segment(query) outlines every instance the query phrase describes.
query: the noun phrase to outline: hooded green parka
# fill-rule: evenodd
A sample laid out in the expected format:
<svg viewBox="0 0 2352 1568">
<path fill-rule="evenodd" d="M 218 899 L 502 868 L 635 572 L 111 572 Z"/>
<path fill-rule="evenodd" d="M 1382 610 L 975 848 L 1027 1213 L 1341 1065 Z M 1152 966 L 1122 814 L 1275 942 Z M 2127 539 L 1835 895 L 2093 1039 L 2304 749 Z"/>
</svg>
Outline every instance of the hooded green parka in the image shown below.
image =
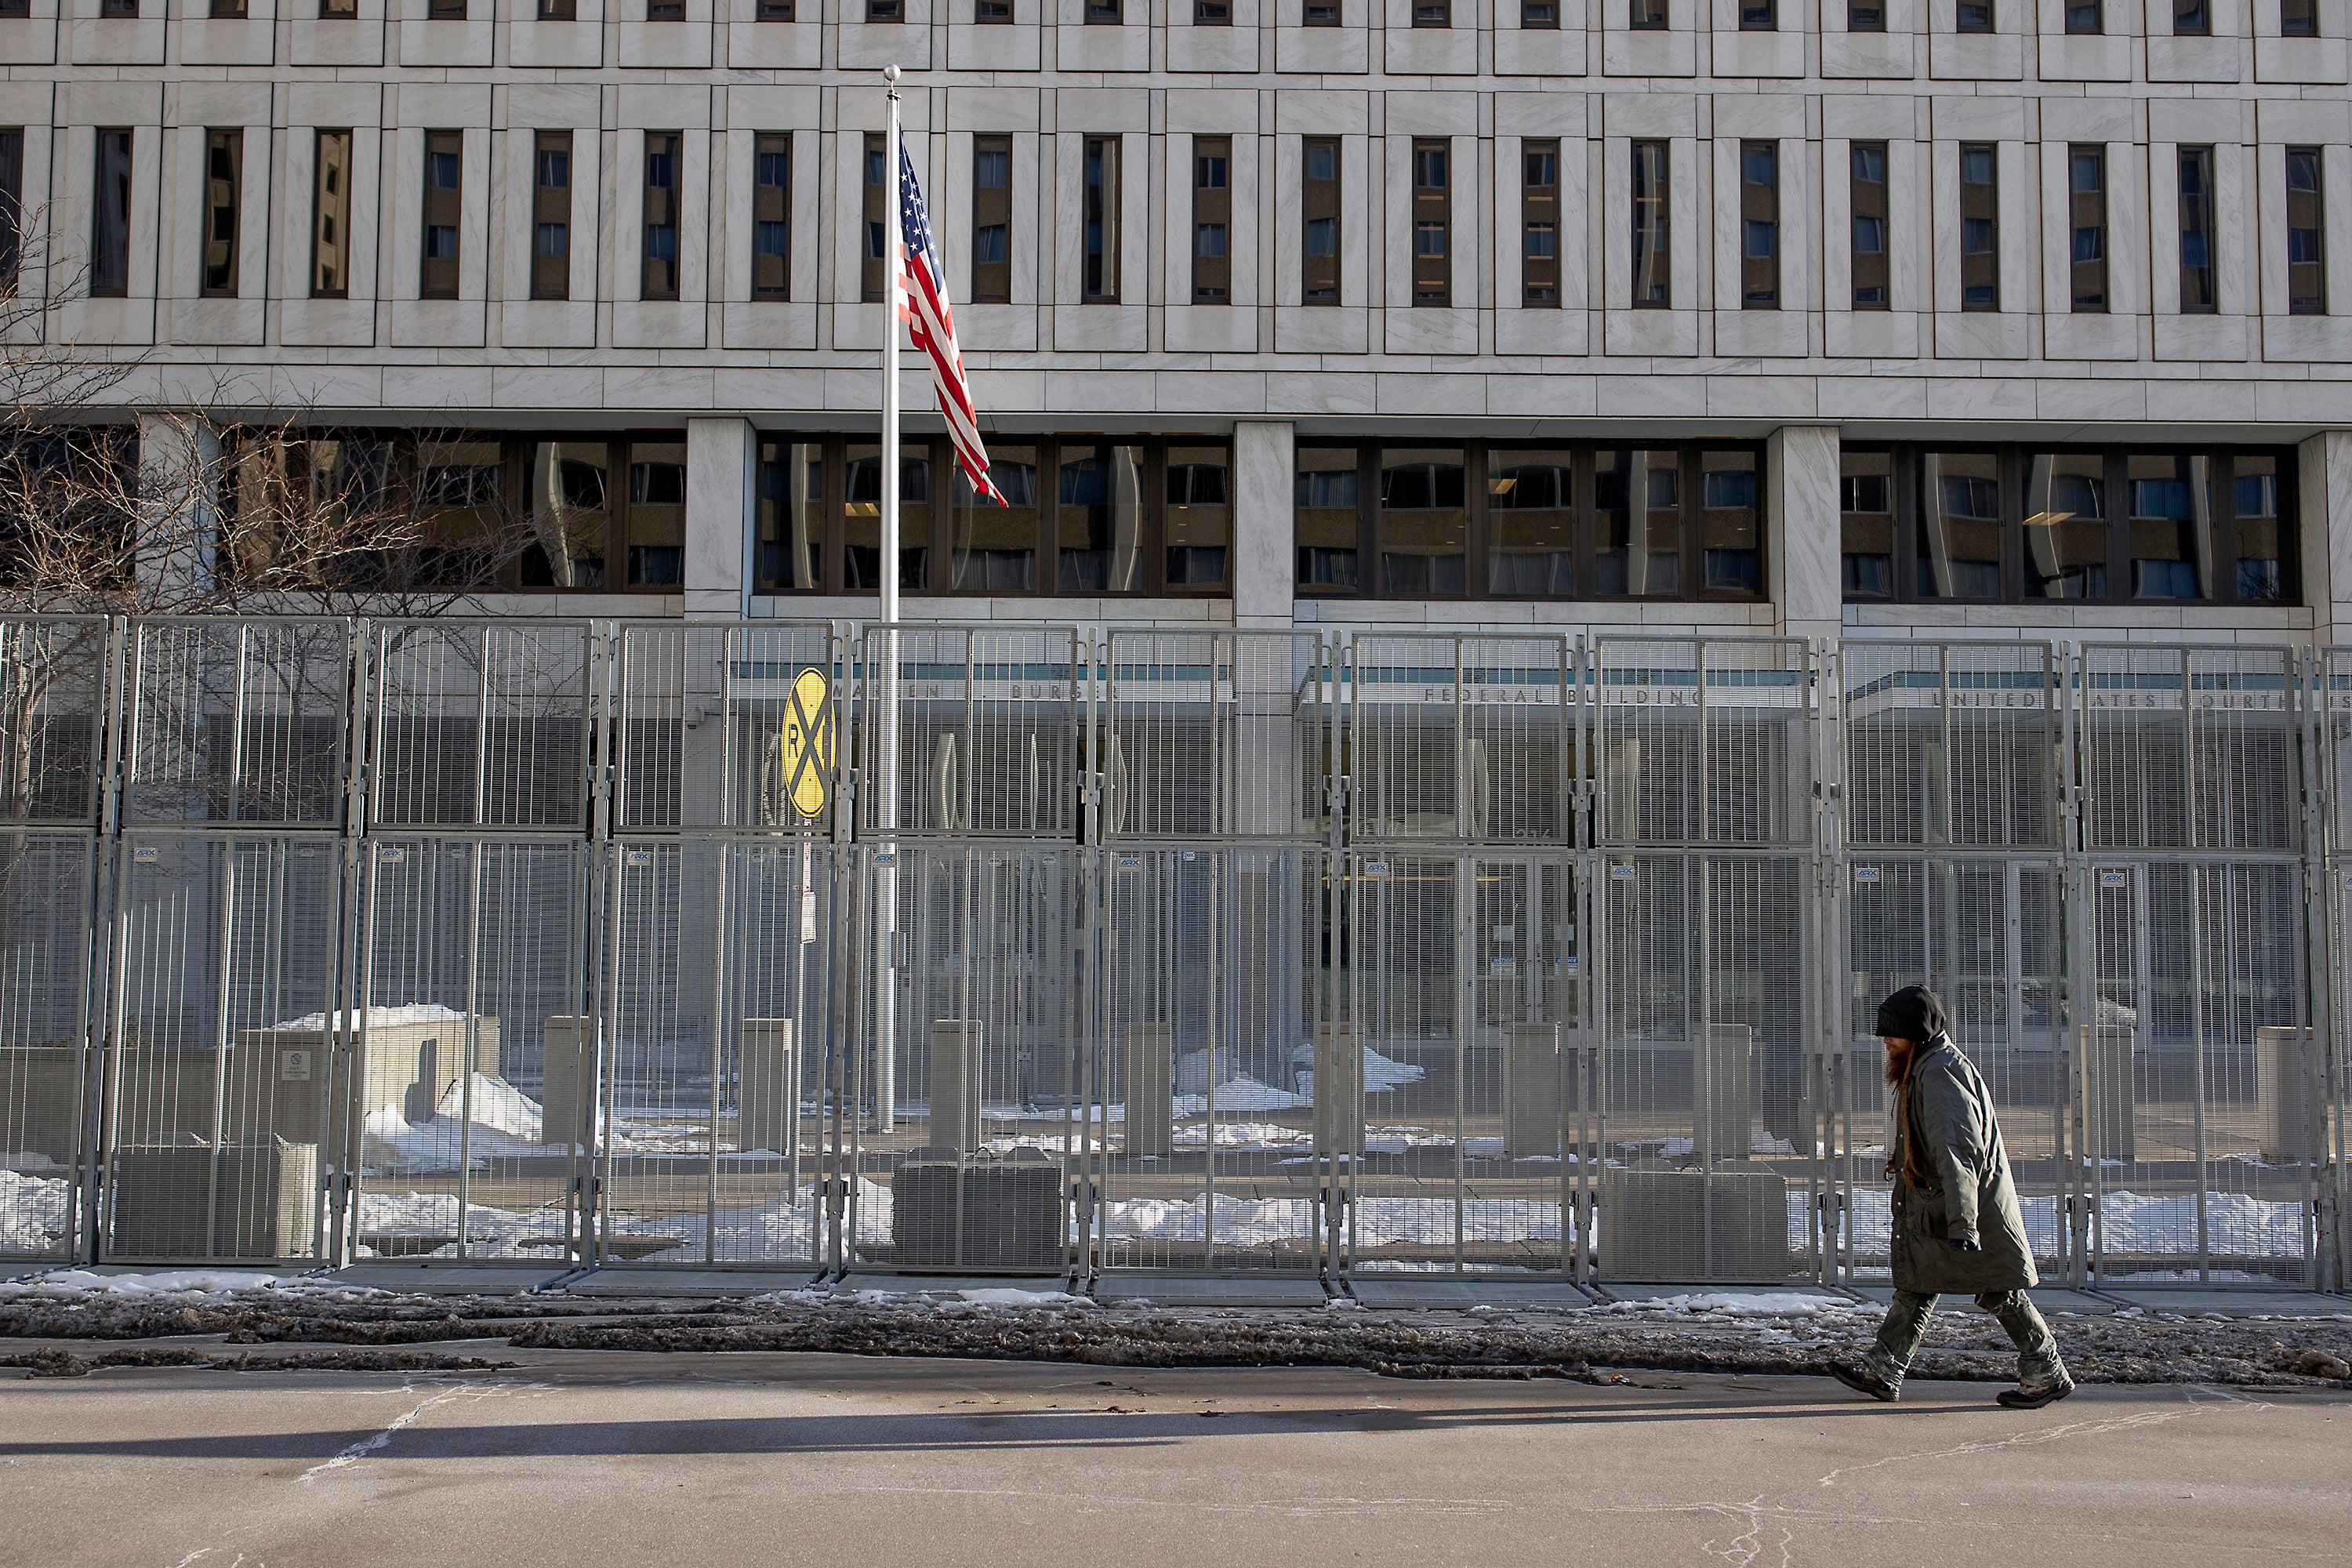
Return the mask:
<svg viewBox="0 0 2352 1568">
<path fill-rule="evenodd" d="M 1914 986 L 1890 998 L 1881 1013 L 1882 1033 L 1916 1041 L 1905 1083 L 1897 1088 L 1896 1141 L 1890 1162 L 1895 1176 L 1891 1247 L 1893 1281 L 1896 1289 L 1926 1294 L 1982 1295 L 2033 1287 L 2038 1279 L 1990 1094 L 1981 1076 L 1944 1031 L 1942 1008 L 1932 994 Z M 1947 1244 L 1953 1239 L 1977 1242 L 1979 1251 L 1956 1250 Z M 1892 1020 L 1907 1026 L 1899 1029 L 1883 1027 Z"/>
</svg>

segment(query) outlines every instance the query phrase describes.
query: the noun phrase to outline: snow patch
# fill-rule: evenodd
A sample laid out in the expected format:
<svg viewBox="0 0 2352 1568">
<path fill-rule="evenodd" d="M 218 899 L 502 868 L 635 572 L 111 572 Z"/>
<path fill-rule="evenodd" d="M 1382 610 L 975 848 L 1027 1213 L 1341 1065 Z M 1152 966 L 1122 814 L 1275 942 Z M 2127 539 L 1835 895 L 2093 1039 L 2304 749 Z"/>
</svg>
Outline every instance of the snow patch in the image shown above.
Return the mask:
<svg viewBox="0 0 2352 1568">
<path fill-rule="evenodd" d="M 55 1250 L 68 1226 L 69 1187 L 68 1181 L 21 1173 L 14 1170 L 0 1169 L 0 1254 L 43 1254 Z"/>
<path fill-rule="evenodd" d="M 331 1028 L 347 1030 L 415 1025 L 467 1022 L 468 1015 L 436 1003 L 372 1006 L 356 1012 L 316 1013 L 289 1019 L 266 1026 L 268 1031 L 324 1031 Z"/>
</svg>

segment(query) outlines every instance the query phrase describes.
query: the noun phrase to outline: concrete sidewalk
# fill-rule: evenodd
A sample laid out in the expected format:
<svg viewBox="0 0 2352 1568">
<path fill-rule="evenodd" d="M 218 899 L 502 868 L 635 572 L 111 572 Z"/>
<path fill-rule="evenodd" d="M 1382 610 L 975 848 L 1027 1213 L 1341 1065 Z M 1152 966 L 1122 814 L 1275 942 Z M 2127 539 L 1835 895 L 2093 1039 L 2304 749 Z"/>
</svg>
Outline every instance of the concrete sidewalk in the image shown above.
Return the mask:
<svg viewBox="0 0 2352 1568">
<path fill-rule="evenodd" d="M 12 1523 L 0 1562 L 170 1568 L 383 1564 L 935 1563 L 1146 1565 L 1297 1561 L 1512 1563 L 1894 1563 L 2206 1565 L 2352 1559 L 2352 1489 L 2343 1485 L 2352 1394 L 2092 1387 L 2042 1413 L 2000 1412 L 1986 1384 L 1914 1384 L 1899 1407 L 1863 1403 L 1820 1378 L 1640 1373 L 1619 1384 L 1398 1382 L 1343 1369 L 1135 1372 L 1090 1367 L 746 1354 L 723 1357 L 494 1350 L 524 1363 L 511 1372 L 461 1376 L 112 1370 L 81 1379 L 0 1384 L 0 1508 Z"/>
</svg>

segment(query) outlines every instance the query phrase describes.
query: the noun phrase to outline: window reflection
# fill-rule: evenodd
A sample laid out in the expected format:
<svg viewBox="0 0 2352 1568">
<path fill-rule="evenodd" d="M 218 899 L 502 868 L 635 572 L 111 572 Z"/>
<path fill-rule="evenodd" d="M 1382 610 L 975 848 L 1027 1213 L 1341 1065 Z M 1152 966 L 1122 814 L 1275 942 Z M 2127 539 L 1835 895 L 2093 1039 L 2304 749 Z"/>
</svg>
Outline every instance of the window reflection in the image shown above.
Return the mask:
<svg viewBox="0 0 2352 1568">
<path fill-rule="evenodd" d="M 863 594 L 879 592 L 881 533 L 881 448 L 877 445 L 851 445 L 845 450 L 844 519 L 844 592 Z M 902 444 L 900 452 L 899 584 L 902 591 L 921 592 L 926 587 L 931 525 L 929 459 L 925 447 Z"/>
<path fill-rule="evenodd" d="M 2241 601 L 2274 602 L 2284 598 L 2278 463 L 2274 458 L 2241 456 L 2234 460 L 2231 489 L 2235 521 L 2237 596 Z"/>
<path fill-rule="evenodd" d="M 2108 596 L 2107 568 L 2108 529 L 2104 455 L 2093 454 L 2035 454 L 2029 459 L 2022 529 L 2027 596 L 2055 599 L 2101 599 Z"/>
<path fill-rule="evenodd" d="M 2134 455 L 2127 458 L 2127 502 L 2133 596 L 2140 598 L 2200 598 L 2210 574 L 2211 495 L 2206 458 L 2198 455 L 2158 456 Z"/>
<path fill-rule="evenodd" d="M 525 461 L 530 525 L 533 539 L 520 565 L 522 585 L 589 589 L 604 587 L 609 523 L 608 497 L 610 447 L 607 442 L 550 440 L 527 444 Z"/>
<path fill-rule="evenodd" d="M 1464 487 L 1463 453 L 1457 448 L 1391 448 L 1381 451 L 1379 533 L 1382 590 L 1390 594 L 1460 594 L 1465 590 L 1467 515 Z"/>
<path fill-rule="evenodd" d="M 812 444 L 762 442 L 761 449 L 756 523 L 758 547 L 757 583 L 761 589 L 774 591 L 814 590 L 820 586 L 818 552 L 823 531 L 823 448 Z"/>
<path fill-rule="evenodd" d="M 1298 584 L 1302 587 L 1352 590 L 1359 586 L 1360 503 L 1356 449 L 1301 447 L 1296 452 L 1295 511 Z"/>
<path fill-rule="evenodd" d="M 1518 596 L 1567 596 L 1571 593 L 1574 531 L 1573 463 L 1569 451 L 1520 451 L 1496 449 L 1489 454 L 1486 486 L 1489 525 L 1488 591 L 1494 595 Z"/>
<path fill-rule="evenodd" d="M 1701 544 L 1706 590 L 1718 592 L 1760 592 L 1760 561 L 1756 468 L 1754 455 L 1744 451 L 1704 450 L 1701 454 Z"/>
<path fill-rule="evenodd" d="M 1679 593 L 1683 525 L 1677 450 L 1602 449 L 1596 456 L 1596 506 L 1600 522 L 1596 555 L 1596 591 L 1602 595 L 1663 595 Z"/>
<path fill-rule="evenodd" d="M 975 496 L 968 479 L 959 470 L 955 478 L 952 524 L 952 586 L 961 591 L 1030 592 L 1035 587 L 1037 447 L 1033 445 L 991 446 L 989 478 L 1010 505 L 1001 507 Z"/>
<path fill-rule="evenodd" d="M 2000 546 L 2001 515 L 1998 457 L 1993 455 L 1923 452 L 1920 456 L 1920 510 L 1917 531 L 1916 594 L 1923 598 L 1991 599 L 2000 595 Z"/>
<path fill-rule="evenodd" d="M 1163 524 L 1167 586 L 1171 589 L 1221 586 L 1226 583 L 1232 531 L 1229 468 L 1224 447 L 1171 447 L 1166 458 L 1166 507 Z"/>
<path fill-rule="evenodd" d="M 1885 598 L 1893 594 L 1895 542 L 1893 454 L 1848 450 L 1842 455 L 1841 499 L 1842 564 L 1844 595 L 1849 598 Z"/>
<path fill-rule="evenodd" d="M 1143 448 L 1134 445 L 1064 443 L 1060 449 L 1056 521 L 1057 589 L 1064 594 L 1130 593 L 1140 587 Z"/>
</svg>

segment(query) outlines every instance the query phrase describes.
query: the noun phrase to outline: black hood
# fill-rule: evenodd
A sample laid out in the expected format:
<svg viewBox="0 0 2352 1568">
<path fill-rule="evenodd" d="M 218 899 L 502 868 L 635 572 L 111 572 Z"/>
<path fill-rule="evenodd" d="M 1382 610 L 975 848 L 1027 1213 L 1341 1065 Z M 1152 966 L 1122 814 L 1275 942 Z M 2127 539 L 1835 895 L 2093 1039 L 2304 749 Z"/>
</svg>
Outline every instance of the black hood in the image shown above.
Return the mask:
<svg viewBox="0 0 2352 1568">
<path fill-rule="evenodd" d="M 1882 1037 L 1926 1043 L 1947 1032 L 1947 1016 L 1938 996 L 1923 986 L 1912 985 L 1896 991 L 1879 1005 L 1875 1032 Z"/>
</svg>

